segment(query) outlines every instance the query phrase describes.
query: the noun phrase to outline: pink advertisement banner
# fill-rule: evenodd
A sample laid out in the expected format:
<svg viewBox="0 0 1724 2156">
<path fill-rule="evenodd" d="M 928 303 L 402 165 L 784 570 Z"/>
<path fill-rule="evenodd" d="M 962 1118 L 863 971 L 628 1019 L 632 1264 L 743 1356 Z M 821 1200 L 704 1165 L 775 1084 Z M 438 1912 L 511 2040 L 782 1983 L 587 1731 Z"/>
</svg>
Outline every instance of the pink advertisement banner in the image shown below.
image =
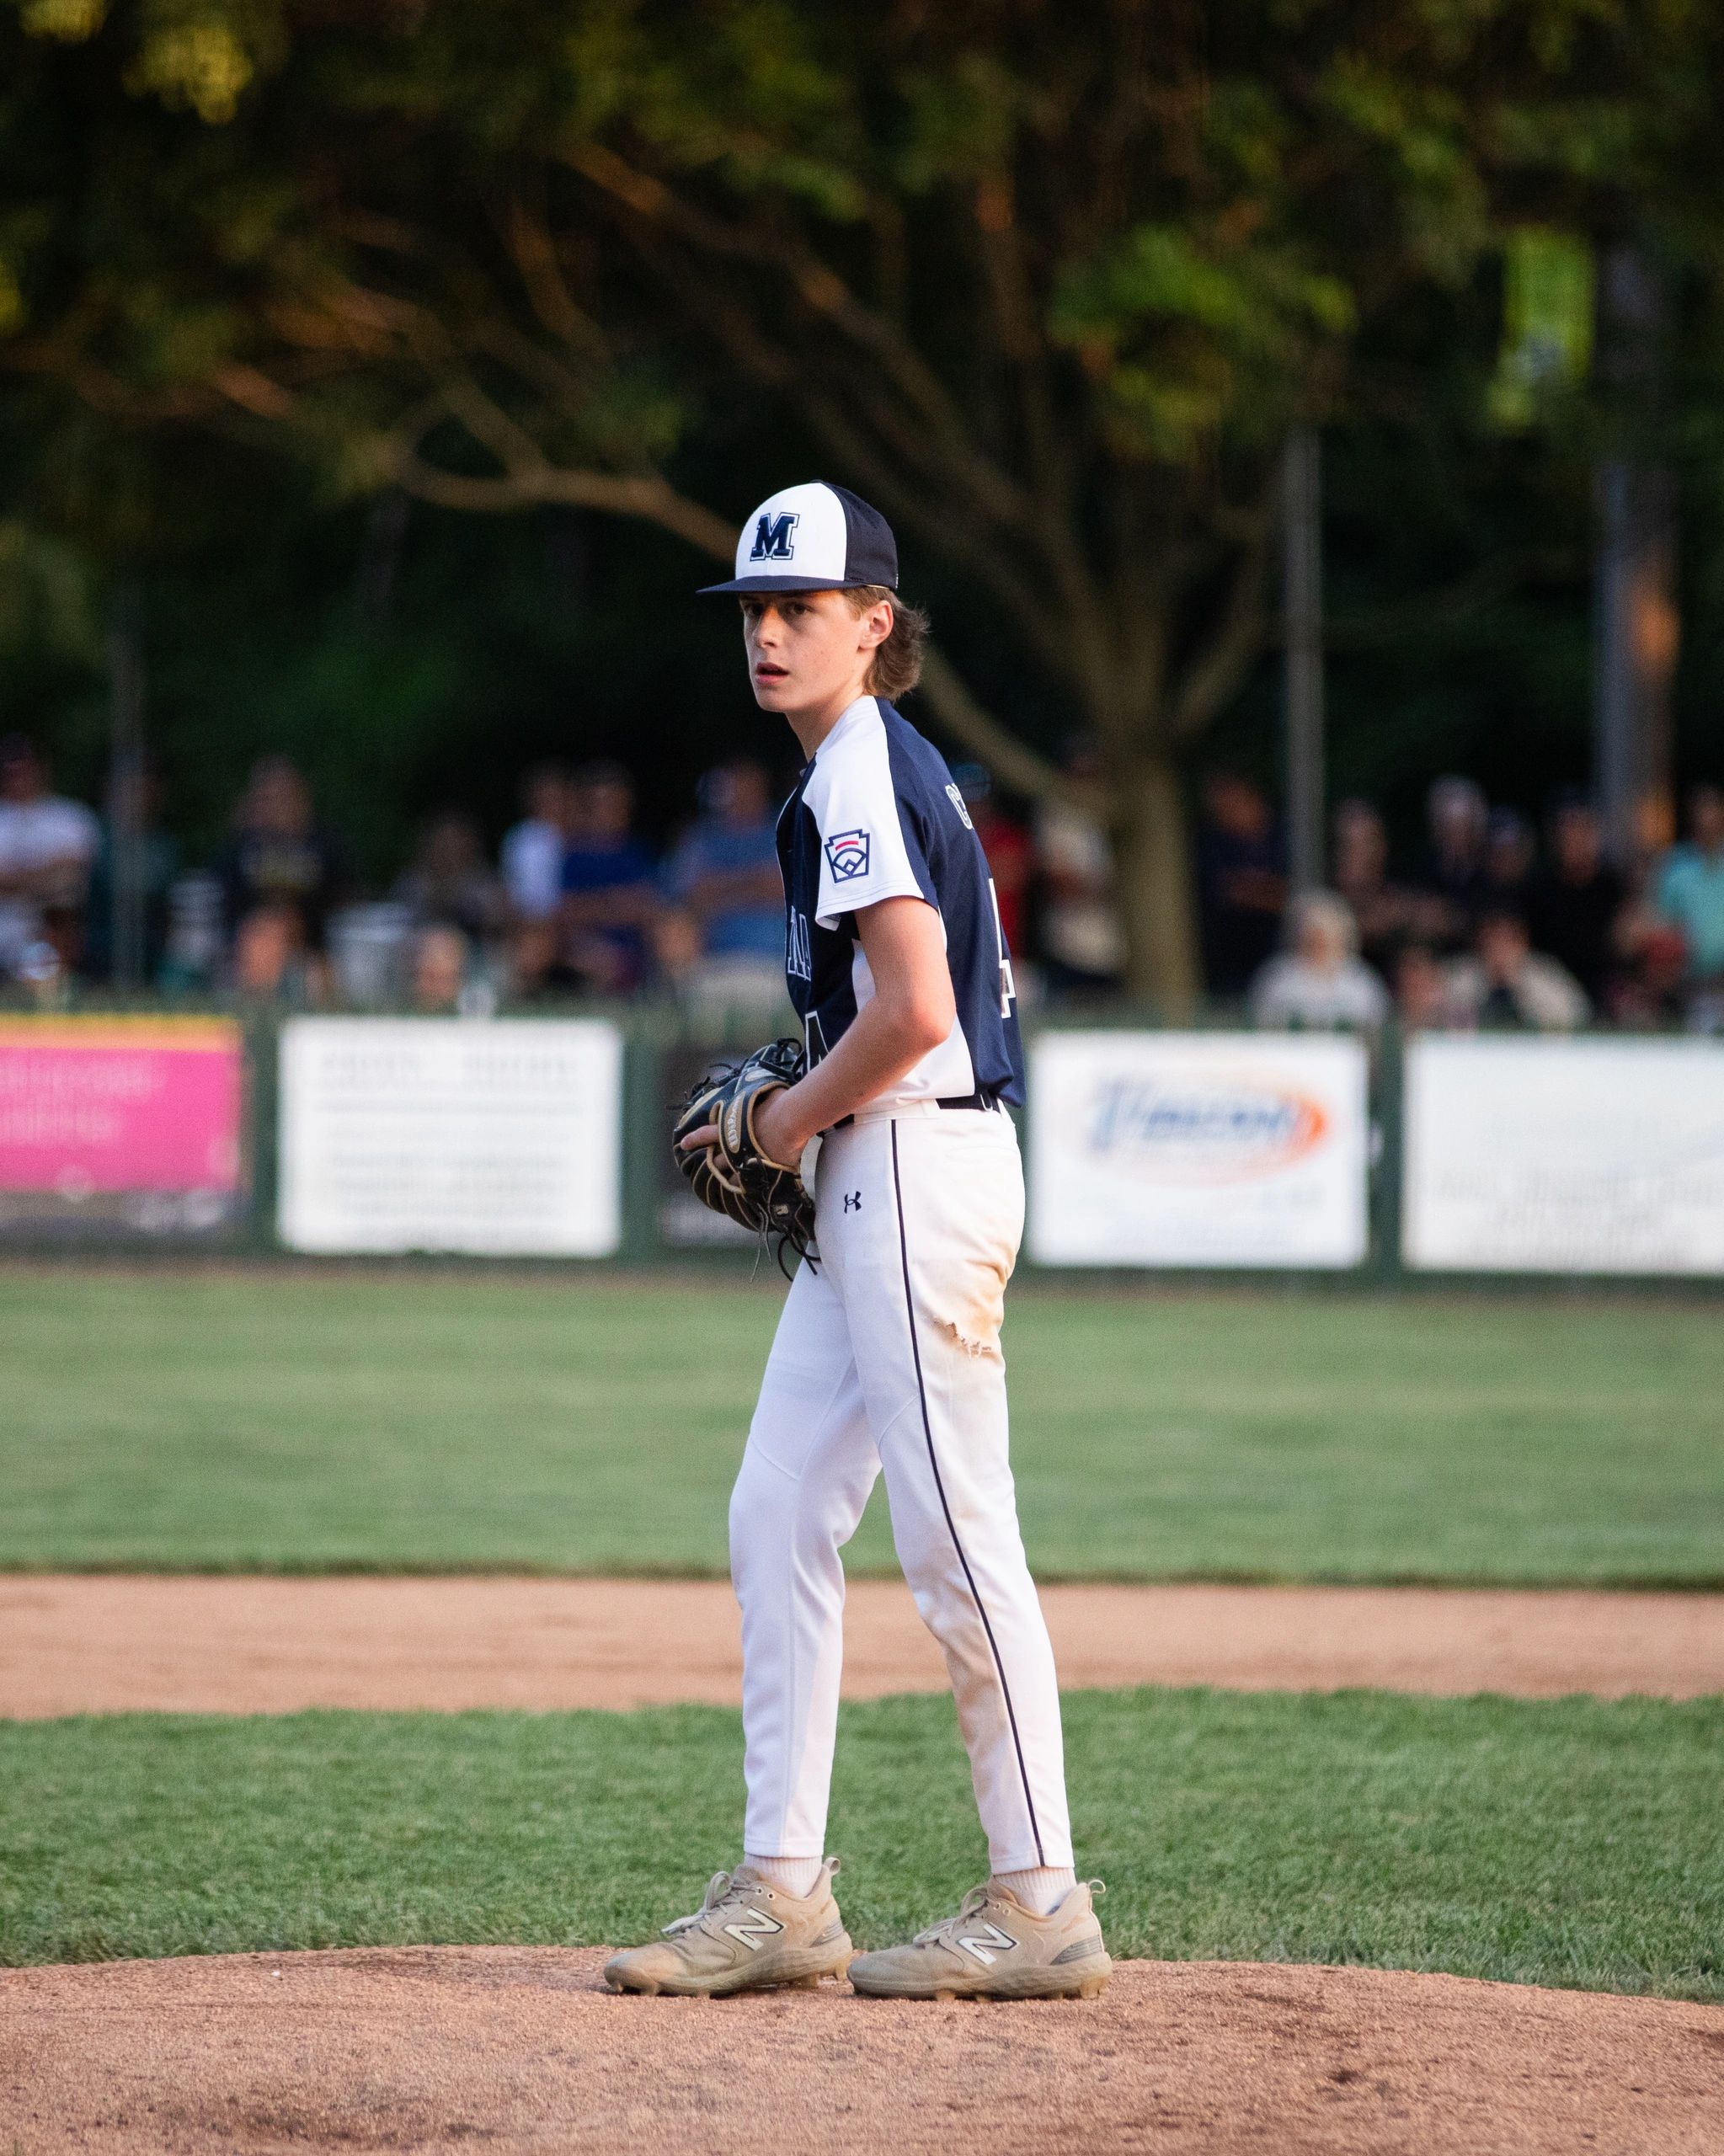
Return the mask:
<svg viewBox="0 0 1724 2156">
<path fill-rule="evenodd" d="M 239 1185 L 243 1069 L 241 1028 L 231 1021 L 208 1017 L 0 1017 L 0 1192 L 49 1193 L 74 1202 L 107 1193 L 234 1193 Z"/>
</svg>

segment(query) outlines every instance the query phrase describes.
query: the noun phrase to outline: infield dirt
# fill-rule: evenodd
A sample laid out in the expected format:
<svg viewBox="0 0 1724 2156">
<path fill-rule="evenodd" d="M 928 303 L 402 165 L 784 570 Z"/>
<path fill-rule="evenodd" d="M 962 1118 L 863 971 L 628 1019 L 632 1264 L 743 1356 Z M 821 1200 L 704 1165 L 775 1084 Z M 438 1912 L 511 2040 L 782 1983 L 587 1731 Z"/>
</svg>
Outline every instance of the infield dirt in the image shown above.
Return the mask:
<svg viewBox="0 0 1724 2156">
<path fill-rule="evenodd" d="M 18 1575 L 0 1578 L 0 1716 L 26 1718 L 126 1710 L 251 1713 L 326 1706 L 384 1710 L 623 1708 L 686 1701 L 734 1704 L 741 1694 L 737 1607 L 726 1582 L 579 1579 Z M 1064 1688 L 1207 1684 L 1242 1689 L 1304 1690 L 1363 1686 L 1416 1693 L 1690 1696 L 1724 1691 L 1724 1595 L 1571 1591 L 1288 1587 L 1050 1585 L 1042 1589 Z M 946 1689 L 944 1667 L 901 1582 L 853 1582 L 846 1606 L 845 1690 L 852 1699 Z"/>
<path fill-rule="evenodd" d="M 32 1969 L 0 1974 L 0 2014 L 9 2031 L 0 2073 L 0 2145 L 26 2156 L 83 2151 L 850 2151 L 1149 2149 L 1178 2156 L 1524 2156 L 1595 2149 L 1626 2156 L 1713 2156 L 1724 2143 L 1724 2009 L 1364 1970 L 1234 1964 L 1124 1963 L 1103 1999 L 1086 2004 L 920 2006 L 857 1999 L 843 1987 L 720 2003 L 611 1997 L 599 1987 L 603 1952 L 502 1947 L 258 1956 Z"/>
</svg>

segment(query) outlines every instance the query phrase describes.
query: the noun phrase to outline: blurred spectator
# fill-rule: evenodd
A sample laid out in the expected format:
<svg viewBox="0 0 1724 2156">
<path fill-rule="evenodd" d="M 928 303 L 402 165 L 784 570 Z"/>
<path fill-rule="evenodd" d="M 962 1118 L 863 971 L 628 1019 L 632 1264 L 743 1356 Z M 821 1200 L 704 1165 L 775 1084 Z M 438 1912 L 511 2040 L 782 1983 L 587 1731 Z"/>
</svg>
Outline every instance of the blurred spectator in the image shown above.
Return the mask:
<svg viewBox="0 0 1724 2156">
<path fill-rule="evenodd" d="M 1513 808 L 1499 808 L 1491 811 L 1487 820 L 1485 851 L 1478 900 L 1481 910 L 1524 914 L 1535 859 L 1535 841 L 1529 821 Z"/>
<path fill-rule="evenodd" d="M 1486 1029 L 1567 1031 L 1585 1023 L 1591 1012 L 1587 997 L 1575 979 L 1555 960 L 1532 952 L 1524 920 L 1512 912 L 1496 910 L 1483 915 L 1476 930 L 1475 953 L 1450 966 L 1448 985 L 1452 1022 Z"/>
<path fill-rule="evenodd" d="M 1027 963 L 1028 932 L 1027 909 L 1035 854 L 1031 834 L 1025 824 L 1002 808 L 996 795 L 991 775 L 979 763 L 966 762 L 953 766 L 953 773 L 988 862 L 1002 932 L 1010 953 Z"/>
<path fill-rule="evenodd" d="M 414 926 L 444 926 L 453 927 L 470 942 L 483 946 L 502 931 L 509 917 L 509 903 L 503 882 L 487 864 L 480 833 L 471 818 L 457 811 L 439 815 L 424 826 L 413 865 L 395 883 L 393 897 L 410 910 Z"/>
<path fill-rule="evenodd" d="M 561 899 L 563 858 L 568 839 L 570 783 L 567 771 L 560 765 L 541 765 L 528 773 L 522 787 L 523 819 L 507 831 L 501 846 L 500 867 L 508 897 L 519 922 L 548 922 L 557 913 Z"/>
<path fill-rule="evenodd" d="M 1603 1007 L 1617 958 L 1617 931 L 1627 893 L 1622 878 L 1604 858 L 1602 824 L 1596 810 L 1585 798 L 1571 793 L 1558 798 L 1549 825 L 1550 859 L 1531 880 L 1526 895 L 1525 916 L 1533 947 L 1556 960 L 1576 980 L 1595 1007 Z"/>
<path fill-rule="evenodd" d="M 15 976 L 40 984 L 63 976 L 80 955 L 91 870 L 101 840 L 99 820 L 86 805 L 51 793 L 48 764 L 26 737 L 14 734 L 0 741 L 0 979 Z"/>
<path fill-rule="evenodd" d="M 396 899 L 345 905 L 333 911 L 328 925 L 326 955 L 330 993 L 345 1006 L 353 1009 L 381 1008 L 398 1002 L 410 987 L 412 946 L 417 926 L 414 909 Z"/>
<path fill-rule="evenodd" d="M 1294 902 L 1291 913 L 1292 951 L 1271 960 L 1252 986 L 1251 1004 L 1253 1018 L 1259 1026 L 1375 1028 L 1388 1013 L 1388 996 L 1377 974 L 1358 957 L 1358 926 L 1346 902 L 1331 891 L 1307 892 Z"/>
<path fill-rule="evenodd" d="M 1217 771 L 1208 775 L 1203 786 L 1204 818 L 1198 836 L 1197 859 L 1200 938 L 1206 983 L 1211 995 L 1230 998 L 1242 995 L 1276 952 L 1288 892 L 1284 846 L 1262 790 L 1235 774 Z"/>
<path fill-rule="evenodd" d="M 757 762 L 740 759 L 706 773 L 697 791 L 702 814 L 675 850 L 666 867 L 665 884 L 668 894 L 692 916 L 698 927 L 700 949 L 709 958 L 758 958 L 782 968 L 785 940 L 785 899 L 776 845 L 776 824 L 767 772 Z"/>
<path fill-rule="evenodd" d="M 1081 744 L 1068 755 L 1066 768 L 1072 794 L 1039 804 L 1035 825 L 1035 848 L 1040 888 L 1039 942 L 1050 987 L 1057 991 L 1099 991 L 1118 989 L 1125 963 L 1124 937 L 1117 902 L 1113 859 L 1104 819 L 1098 760 L 1091 748 Z"/>
<path fill-rule="evenodd" d="M 1687 945 L 1681 930 L 1663 918 L 1643 893 L 1629 898 L 1619 919 L 1615 938 L 1625 962 L 1612 983 L 1609 1012 L 1615 1023 L 1626 1027 L 1656 1027 L 1679 1022 L 1688 1012 Z"/>
<path fill-rule="evenodd" d="M 1352 910 L 1358 928 L 1361 956 L 1386 980 L 1394 970 L 1397 949 L 1413 918 L 1414 903 L 1409 893 L 1388 878 L 1389 848 L 1384 821 L 1375 808 L 1364 800 L 1354 798 L 1342 801 L 1335 809 L 1332 830 L 1334 889 Z"/>
<path fill-rule="evenodd" d="M 414 1011 L 427 1015 L 457 1012 L 462 1008 L 469 958 L 469 941 L 459 928 L 446 921 L 437 921 L 420 929 L 412 947 L 411 998 Z"/>
<path fill-rule="evenodd" d="M 1487 808 L 1482 792 L 1471 780 L 1451 776 L 1437 780 L 1428 794 L 1428 846 L 1415 880 L 1418 894 L 1415 921 L 1419 932 L 1446 953 L 1463 951 L 1470 941 L 1482 894 Z"/>
<path fill-rule="evenodd" d="M 1393 963 L 1396 1014 L 1404 1030 L 1410 1032 L 1441 1029 L 1450 1022 L 1450 1005 L 1446 971 L 1428 945 L 1415 942 L 1402 945 Z"/>
<path fill-rule="evenodd" d="M 504 880 L 515 916 L 511 954 L 513 978 L 517 992 L 528 995 L 542 985 L 554 967 L 558 954 L 563 858 L 569 838 L 573 813 L 573 788 L 569 774 L 562 766 L 546 764 L 529 772 L 521 790 L 525 817 L 504 835 L 500 857 Z"/>
<path fill-rule="evenodd" d="M 763 766 L 745 758 L 714 768 L 702 777 L 696 792 L 702 813 L 675 848 L 662 879 L 669 905 L 656 926 L 654 942 L 659 967 L 680 990 L 718 1007 L 738 1005 L 775 1007 L 782 1000 L 786 904 L 776 844 L 776 823 L 770 778 Z"/>
<path fill-rule="evenodd" d="M 236 944 L 235 979 L 243 980 L 247 969 L 239 961 L 238 945 L 249 915 L 259 910 L 288 917 L 296 956 L 312 995 L 321 994 L 328 917 L 340 895 L 344 873 L 335 842 L 315 819 L 309 787 L 296 766 L 285 757 L 272 755 L 258 760 L 235 811 L 233 836 L 216 864 L 223 888 L 226 922 Z M 268 949 L 285 927 L 278 919 L 259 936 L 262 947 Z"/>
<path fill-rule="evenodd" d="M 570 985 L 601 993 L 623 995 L 640 985 L 649 970 L 652 937 L 663 912 L 651 852 L 632 833 L 633 791 L 631 779 L 620 765 L 602 761 L 584 767 L 572 779 L 570 843 L 564 855 L 557 975 Z"/>
<path fill-rule="evenodd" d="M 266 903 L 251 906 L 240 919 L 233 938 L 232 958 L 232 986 L 242 1000 L 277 1002 L 299 1006 L 320 1000 L 323 983 L 321 965 L 306 948 L 304 917 L 297 906 L 285 903 Z"/>
<path fill-rule="evenodd" d="M 136 895 L 141 914 L 141 973 L 144 982 L 157 981 L 164 957 L 168 921 L 169 894 L 180 869 L 180 850 L 176 840 L 163 828 L 160 817 L 162 789 L 158 774 L 147 769 L 138 774 L 139 802 L 136 824 L 139 856 L 134 869 L 140 887 Z M 84 969 L 97 979 L 111 979 L 115 970 L 116 830 L 122 822 L 119 790 L 128 782 L 117 771 L 110 776 L 99 849 L 93 866 L 84 946 Z"/>
<path fill-rule="evenodd" d="M 1724 995 L 1724 789 L 1711 783 L 1696 786 L 1689 795 L 1689 841 L 1672 847 L 1657 866 L 1652 889 L 1657 916 L 1681 933 L 1685 944 L 1687 979 L 1690 990 Z"/>
<path fill-rule="evenodd" d="M 194 872 L 175 878 L 165 897 L 166 923 L 159 984 L 171 992 L 211 987 L 217 979 L 226 947 L 223 929 L 224 899 L 221 879 L 209 872 Z"/>
</svg>

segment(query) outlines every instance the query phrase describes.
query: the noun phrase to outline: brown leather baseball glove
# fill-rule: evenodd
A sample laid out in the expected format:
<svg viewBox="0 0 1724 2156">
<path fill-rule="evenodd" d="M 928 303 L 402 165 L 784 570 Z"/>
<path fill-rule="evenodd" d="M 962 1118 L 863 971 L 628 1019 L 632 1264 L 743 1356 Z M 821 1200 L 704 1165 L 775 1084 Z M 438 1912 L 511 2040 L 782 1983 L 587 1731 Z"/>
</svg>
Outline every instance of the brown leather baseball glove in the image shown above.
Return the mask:
<svg viewBox="0 0 1724 2156">
<path fill-rule="evenodd" d="M 755 1136 L 755 1115 L 769 1094 L 794 1084 L 807 1070 L 806 1059 L 801 1044 L 787 1037 L 767 1044 L 736 1065 L 715 1068 L 699 1081 L 676 1110 L 671 1138 L 678 1166 L 704 1205 L 763 1237 L 777 1236 L 780 1260 L 787 1244 L 803 1259 L 809 1256 L 814 1223 L 814 1201 L 802 1182 L 797 1164 L 777 1161 L 761 1150 Z M 711 1123 L 718 1129 L 718 1143 L 683 1150 L 681 1139 Z"/>
</svg>

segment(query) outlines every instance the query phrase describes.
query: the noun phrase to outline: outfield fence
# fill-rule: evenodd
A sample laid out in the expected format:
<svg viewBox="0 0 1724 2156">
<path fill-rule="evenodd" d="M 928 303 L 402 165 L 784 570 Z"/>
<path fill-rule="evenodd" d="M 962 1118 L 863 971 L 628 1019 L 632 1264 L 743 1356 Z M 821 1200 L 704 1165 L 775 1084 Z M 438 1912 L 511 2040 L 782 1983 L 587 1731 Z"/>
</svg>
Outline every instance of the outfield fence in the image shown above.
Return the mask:
<svg viewBox="0 0 1724 2156">
<path fill-rule="evenodd" d="M 1166 1028 L 1124 1022 L 1033 1024 L 1028 1033 L 1027 1265 L 1038 1269 L 1389 1279 L 1480 1276 L 1724 1279 L 1724 1042 L 1686 1038 L 1341 1035 Z M 755 1246 L 696 1203 L 670 1159 L 666 1108 L 736 1038 L 657 1008 L 467 1018 L 249 1015 L 138 1009 L 0 1016 L 0 1250 L 216 1251 L 337 1257 L 435 1255 L 643 1264 L 695 1256 L 748 1260 Z"/>
</svg>

